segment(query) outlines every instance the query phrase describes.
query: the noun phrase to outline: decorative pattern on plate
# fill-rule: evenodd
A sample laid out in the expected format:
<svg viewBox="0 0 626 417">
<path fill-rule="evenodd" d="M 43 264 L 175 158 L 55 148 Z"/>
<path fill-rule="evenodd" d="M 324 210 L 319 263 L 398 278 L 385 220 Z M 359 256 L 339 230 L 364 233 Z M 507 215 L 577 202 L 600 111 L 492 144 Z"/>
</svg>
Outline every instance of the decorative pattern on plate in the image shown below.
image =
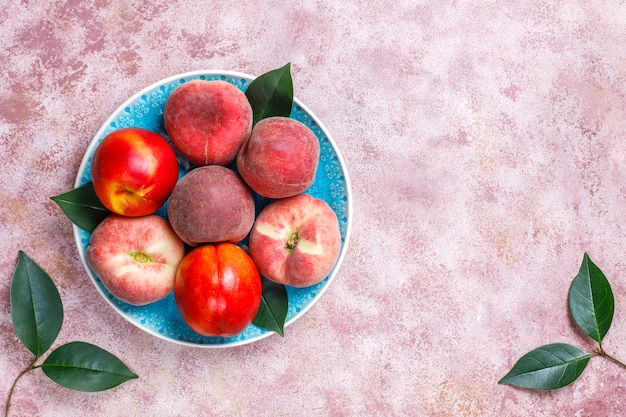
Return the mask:
<svg viewBox="0 0 626 417">
<path fill-rule="evenodd" d="M 289 306 L 285 327 L 291 324 L 305 313 L 319 298 L 328 287 L 335 275 L 345 255 L 350 234 L 352 210 L 349 180 L 342 157 L 333 140 L 319 121 L 302 103 L 295 98 L 290 117 L 307 125 L 316 135 L 320 143 L 320 162 L 314 183 L 306 192 L 327 202 L 338 215 L 342 240 L 342 245 L 339 259 L 333 271 L 319 284 L 305 288 L 287 287 Z M 103 285 L 99 278 L 86 263 L 85 256 L 90 234 L 74 226 L 74 233 L 81 260 L 94 284 L 107 302 L 123 317 L 141 329 L 158 337 L 177 343 L 201 347 L 227 347 L 253 342 L 274 333 L 251 325 L 241 334 L 232 338 L 204 337 L 191 330 L 182 319 L 176 307 L 173 293 L 161 301 L 140 307 L 132 306 L 117 299 Z M 142 127 L 153 131 L 168 139 L 163 122 L 163 107 L 171 92 L 180 85 L 192 79 L 227 81 L 245 91 L 254 77 L 240 73 L 224 71 L 197 71 L 168 78 L 150 86 L 131 97 L 116 110 L 98 131 L 87 149 L 77 175 L 75 186 L 83 185 L 91 181 L 91 160 L 95 149 L 105 136 L 115 130 L 126 127 Z M 192 168 L 186 160 L 179 155 L 181 178 Z M 156 213 L 166 217 L 166 205 Z M 257 203 L 265 204 L 262 197 L 256 196 Z"/>
</svg>

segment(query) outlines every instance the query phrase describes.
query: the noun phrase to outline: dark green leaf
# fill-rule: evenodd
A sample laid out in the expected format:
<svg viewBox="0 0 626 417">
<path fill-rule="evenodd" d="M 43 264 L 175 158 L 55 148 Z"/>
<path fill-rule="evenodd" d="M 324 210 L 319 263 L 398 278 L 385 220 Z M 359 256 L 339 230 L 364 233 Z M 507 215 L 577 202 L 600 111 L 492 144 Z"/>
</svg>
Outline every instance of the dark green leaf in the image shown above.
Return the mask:
<svg viewBox="0 0 626 417">
<path fill-rule="evenodd" d="M 23 252 L 19 251 L 17 264 L 12 279 L 10 290 L 10 299 L 13 324 L 16 332 L 20 340 L 37 358 L 47 351 L 58 336 L 63 320 L 63 307 L 59 293 L 54 283 L 46 272 Z"/>
<path fill-rule="evenodd" d="M 92 183 L 89 183 L 59 195 L 50 197 L 62 210 L 72 223 L 84 230 L 91 233 L 100 222 L 111 213 L 104 206 L 99 200 L 96 195 Z"/>
<path fill-rule="evenodd" d="M 286 289 L 283 285 L 275 283 L 263 277 L 262 282 L 263 287 L 261 303 L 253 324 L 264 329 L 276 332 L 284 337 L 284 325 L 288 310 L 288 298 Z"/>
<path fill-rule="evenodd" d="M 293 85 L 290 70 L 290 62 L 282 67 L 268 72 L 258 77 L 250 83 L 245 93 L 252 108 L 253 112 L 253 123 L 255 124 L 260 120 L 268 117 L 279 116 L 289 117 L 291 111 L 293 100 Z"/>
<path fill-rule="evenodd" d="M 519 387 L 540 390 L 551 390 L 561 388 L 575 381 L 582 373 L 590 359 L 591 355 L 571 345 L 560 343 L 546 345 L 538 348 L 521 357 L 511 370 L 498 383 L 507 384 Z"/>
<path fill-rule="evenodd" d="M 62 386 L 78 391 L 89 392 L 102 391 L 115 387 L 128 380 L 139 377 L 120 360 L 116 356 L 97 346 L 83 342 L 72 342 L 55 349 L 41 365 L 42 369 L 47 376 Z"/>
<path fill-rule="evenodd" d="M 586 253 L 585 254 L 578 274 L 574 279 L 569 290 L 568 300 L 570 313 L 578 326 L 588 335 L 595 340 L 600 343 L 608 331 L 611 325 L 614 313 L 614 296 L 610 285 L 607 279 L 601 270 L 594 264 Z"/>
</svg>

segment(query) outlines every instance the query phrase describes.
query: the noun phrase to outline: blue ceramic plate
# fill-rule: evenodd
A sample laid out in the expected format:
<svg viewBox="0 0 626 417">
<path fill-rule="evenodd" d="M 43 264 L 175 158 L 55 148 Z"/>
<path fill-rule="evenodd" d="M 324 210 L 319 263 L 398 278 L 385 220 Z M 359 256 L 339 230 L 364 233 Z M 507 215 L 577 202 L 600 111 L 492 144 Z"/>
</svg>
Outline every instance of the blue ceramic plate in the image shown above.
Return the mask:
<svg viewBox="0 0 626 417">
<path fill-rule="evenodd" d="M 314 183 L 306 192 L 327 202 L 338 215 L 342 239 L 341 252 L 337 263 L 329 275 L 317 285 L 300 289 L 287 287 L 289 306 L 285 327 L 294 322 L 313 306 L 326 290 L 335 276 L 345 255 L 351 230 L 352 204 L 350 185 L 344 162 L 334 141 L 321 123 L 311 111 L 295 98 L 290 117 L 303 122 L 316 134 L 321 146 L 320 160 Z M 176 307 L 173 294 L 158 302 L 139 307 L 130 305 L 114 297 L 103 285 L 98 277 L 85 261 L 85 253 L 89 242 L 90 234 L 74 226 L 74 234 L 81 260 L 95 286 L 107 302 L 123 317 L 141 329 L 157 337 L 180 344 L 208 348 L 229 347 L 254 342 L 275 333 L 251 325 L 241 334 L 232 338 L 206 337 L 199 335 L 186 325 Z M 82 160 L 75 183 L 76 188 L 91 181 L 91 162 L 94 151 L 105 136 L 115 130 L 125 127 L 141 127 L 154 131 L 167 138 L 163 122 L 163 107 L 170 93 L 177 87 L 187 81 L 195 79 L 228 81 L 245 91 L 254 77 L 241 73 L 226 71 L 196 71 L 169 77 L 150 86 L 137 93 L 120 106 L 101 127 L 90 144 Z M 186 160 L 180 157 L 180 177 L 184 176 L 191 168 Z M 166 217 L 166 205 L 157 212 Z M 289 335 L 286 330 L 285 337 Z"/>
</svg>

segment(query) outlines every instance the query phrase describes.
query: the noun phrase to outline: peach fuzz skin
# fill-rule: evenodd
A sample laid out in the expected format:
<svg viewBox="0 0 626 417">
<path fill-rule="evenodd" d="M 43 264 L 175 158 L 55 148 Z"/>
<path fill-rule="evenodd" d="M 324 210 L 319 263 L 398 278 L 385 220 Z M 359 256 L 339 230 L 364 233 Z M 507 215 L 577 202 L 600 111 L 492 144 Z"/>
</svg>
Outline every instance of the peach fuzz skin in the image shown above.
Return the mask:
<svg viewBox="0 0 626 417">
<path fill-rule="evenodd" d="M 321 282 L 331 271 L 339 257 L 341 238 L 337 216 L 326 202 L 306 194 L 300 194 L 295 196 L 272 202 L 261 211 L 250 233 L 249 242 L 250 254 L 262 275 L 275 282 L 295 287 L 307 287 Z"/>
<path fill-rule="evenodd" d="M 166 130 L 175 148 L 195 166 L 215 165 L 227 165 L 233 161 L 244 142 L 249 137 L 252 126 L 252 109 L 245 94 L 235 86 L 224 81 L 191 80 L 181 85 L 172 92 L 166 102 L 164 110 L 164 122 Z"/>
<path fill-rule="evenodd" d="M 247 253 L 237 245 L 230 243 L 220 243 L 216 245 L 204 245 L 194 249 L 185 256 L 178 269 L 176 276 L 174 293 L 177 306 L 184 321 L 196 332 L 205 336 L 213 336 L 232 337 L 242 332 L 253 320 L 257 313 L 261 301 L 262 287 L 259 273 L 254 263 Z"/>
<path fill-rule="evenodd" d="M 132 305 L 144 305 L 160 300 L 172 292 L 177 268 L 184 255 L 184 244 L 177 236 L 164 218 L 156 215 L 132 218 L 113 214 L 107 217 L 92 232 L 86 254 L 87 263 L 98 276 L 106 288 L 117 298 Z"/>
<path fill-rule="evenodd" d="M 251 191 L 239 176 L 233 171 L 225 167 L 216 165 L 195 168 L 179 180 L 172 193 L 168 205 L 168 217 L 171 225 L 181 239 L 191 246 L 196 246 L 201 243 L 230 242 L 237 242 L 243 239 L 249 232 L 254 222 L 255 214 L 255 207 L 254 198 Z"/>
<path fill-rule="evenodd" d="M 95 150 L 91 163 L 92 181 L 95 193 L 104 206 L 114 213 L 131 217 L 136 217 L 152 214 L 164 204 L 178 179 L 178 164 L 175 152 L 165 139 L 150 130 L 139 128 L 123 128 L 112 132 L 105 137 Z"/>
<path fill-rule="evenodd" d="M 236 160 L 238 172 L 250 187 L 260 195 L 270 198 L 283 198 L 293 196 L 302 192 L 309 188 L 314 182 L 319 161 L 320 147 L 317 137 L 307 126 L 297 120 L 285 117 L 269 117 L 258 122 L 253 128 L 249 139 L 245 142 L 238 155 Z"/>
</svg>

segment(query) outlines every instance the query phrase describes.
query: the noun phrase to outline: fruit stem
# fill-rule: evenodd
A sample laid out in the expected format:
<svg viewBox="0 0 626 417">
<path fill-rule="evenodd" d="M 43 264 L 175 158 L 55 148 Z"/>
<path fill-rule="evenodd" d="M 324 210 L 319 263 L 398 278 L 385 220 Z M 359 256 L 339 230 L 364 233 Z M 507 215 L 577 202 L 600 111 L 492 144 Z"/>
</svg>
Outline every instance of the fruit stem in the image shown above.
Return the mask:
<svg viewBox="0 0 626 417">
<path fill-rule="evenodd" d="M 293 232 L 289 237 L 286 243 L 286 249 L 290 252 L 297 246 L 298 242 L 298 236 L 297 232 Z"/>
<path fill-rule="evenodd" d="M 8 417 L 11 404 L 12 397 L 14 393 L 17 384 L 20 379 L 27 373 L 41 366 L 39 365 L 35 365 L 37 358 L 35 358 L 32 363 L 19 374 L 14 381 L 11 387 L 8 398 L 6 403 L 5 412 L 5 417 Z"/>
<path fill-rule="evenodd" d="M 142 252 L 134 252 L 129 255 L 137 262 L 142 263 L 147 263 L 151 261 L 151 260 L 150 256 Z"/>
</svg>

